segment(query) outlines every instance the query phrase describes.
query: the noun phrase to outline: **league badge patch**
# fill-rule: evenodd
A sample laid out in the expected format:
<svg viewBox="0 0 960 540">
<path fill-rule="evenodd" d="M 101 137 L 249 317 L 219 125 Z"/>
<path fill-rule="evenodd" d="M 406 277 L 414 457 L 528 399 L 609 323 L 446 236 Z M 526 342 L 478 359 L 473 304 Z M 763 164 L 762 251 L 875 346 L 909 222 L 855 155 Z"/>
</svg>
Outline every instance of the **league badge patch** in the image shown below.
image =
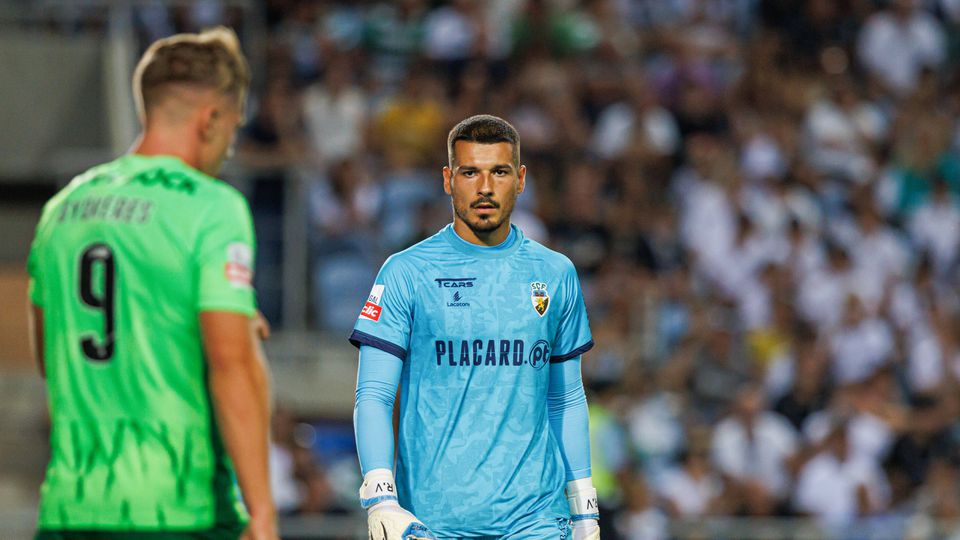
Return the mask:
<svg viewBox="0 0 960 540">
<path fill-rule="evenodd" d="M 359 318 L 364 318 L 374 322 L 378 322 L 382 312 L 382 308 L 380 305 L 381 300 L 384 290 L 384 285 L 380 284 L 375 284 L 372 289 L 367 301 L 361 311 Z"/>
<path fill-rule="evenodd" d="M 248 287 L 252 286 L 253 273 L 252 269 L 253 259 L 252 249 L 248 245 L 241 242 L 235 242 L 228 245 L 226 250 L 225 277 L 230 284 L 236 287 Z"/>
<path fill-rule="evenodd" d="M 531 282 L 531 300 L 535 310 L 541 317 L 545 315 L 549 307 L 550 299 L 547 291 L 547 287 L 546 283 L 540 282 Z"/>
</svg>

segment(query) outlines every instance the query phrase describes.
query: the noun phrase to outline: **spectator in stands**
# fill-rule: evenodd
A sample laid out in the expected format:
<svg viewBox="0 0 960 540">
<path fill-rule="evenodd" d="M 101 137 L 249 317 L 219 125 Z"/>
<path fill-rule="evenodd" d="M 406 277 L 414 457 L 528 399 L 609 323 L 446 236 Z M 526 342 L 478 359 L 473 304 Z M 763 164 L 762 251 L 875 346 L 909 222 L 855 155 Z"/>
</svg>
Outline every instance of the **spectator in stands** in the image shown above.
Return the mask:
<svg viewBox="0 0 960 540">
<path fill-rule="evenodd" d="M 271 490 L 277 502 L 277 512 L 282 515 L 288 515 L 322 513 L 333 509 L 335 505 L 334 494 L 327 482 L 326 476 L 311 449 L 302 445 L 295 435 L 297 424 L 296 418 L 286 407 L 278 406 L 273 411 L 270 453 Z"/>
<path fill-rule="evenodd" d="M 904 97 L 914 90 L 922 68 L 936 69 L 946 58 L 946 39 L 942 26 L 931 14 L 920 9 L 918 0 L 891 0 L 889 8 L 879 11 L 868 18 L 860 32 L 857 43 L 859 58 L 876 82 L 893 96 Z"/>
<path fill-rule="evenodd" d="M 882 463 L 898 433 L 905 429 L 907 418 L 906 411 L 893 400 L 892 394 L 894 387 L 892 383 L 893 372 L 889 369 L 881 369 L 863 382 L 835 388 L 830 406 L 809 416 L 803 426 L 803 434 L 809 445 L 816 445 L 824 440 L 838 417 L 844 418 L 844 424 L 848 430 L 846 442 L 850 456 L 855 460 L 877 464 Z"/>
<path fill-rule="evenodd" d="M 712 458 L 719 472 L 724 475 L 728 489 L 735 496 L 739 496 L 743 511 L 750 515 L 771 515 L 784 506 L 789 497 L 791 482 L 791 461 L 799 450 L 799 439 L 796 431 L 784 417 L 765 408 L 765 397 L 761 386 L 748 384 L 737 389 L 732 412 L 715 426 L 712 441 Z"/>
<path fill-rule="evenodd" d="M 859 183 L 865 182 L 876 166 L 872 161 L 871 145 L 880 142 L 886 131 L 886 120 L 879 107 L 867 101 L 861 100 L 854 82 L 847 77 L 839 76 L 830 82 L 830 88 L 824 91 L 826 95 L 814 102 L 807 111 L 804 123 L 804 132 L 806 139 L 806 150 L 810 163 L 821 172 L 838 175 L 851 181 Z"/>
<path fill-rule="evenodd" d="M 425 57 L 434 62 L 437 69 L 443 74 L 447 74 L 450 87 L 459 79 L 460 73 L 464 70 L 471 59 L 485 55 L 487 45 L 485 22 L 481 3 L 476 0 L 454 0 L 446 5 L 439 5 L 428 14 L 424 22 L 423 52 Z"/>
<path fill-rule="evenodd" d="M 856 458 L 850 450 L 847 425 L 843 419 L 833 419 L 822 445 L 822 449 L 800 469 L 794 494 L 794 505 L 800 513 L 813 516 L 832 526 L 846 525 L 859 516 L 866 516 L 883 510 L 887 505 L 888 487 L 882 471 L 873 461 Z"/>
<path fill-rule="evenodd" d="M 906 432 L 899 436 L 893 444 L 887 461 L 890 468 L 898 470 L 903 473 L 910 482 L 912 488 L 917 488 L 926 482 L 933 463 L 938 460 L 948 460 L 957 456 L 959 448 L 950 431 L 951 423 L 948 410 L 945 403 L 936 395 L 921 395 L 913 398 Z"/>
<path fill-rule="evenodd" d="M 957 198 L 950 191 L 947 181 L 939 175 L 933 181 L 933 193 L 930 199 L 920 205 L 909 219 L 908 228 L 911 238 L 917 248 L 926 252 L 932 260 L 936 274 L 941 277 L 947 277 L 947 273 L 957 264 L 960 245 L 960 210 Z"/>
<path fill-rule="evenodd" d="M 668 518 L 658 507 L 644 476 L 639 474 L 633 474 L 625 483 L 625 495 L 626 501 L 623 513 L 619 516 L 616 525 L 616 529 L 620 536 L 632 540 L 665 540 L 668 536 Z"/>
<path fill-rule="evenodd" d="M 718 319 L 733 319 L 728 315 L 715 313 L 716 320 L 710 322 L 698 351 L 691 375 L 692 397 L 696 411 L 706 423 L 715 421 L 727 412 L 735 397 L 732 390 L 754 379 L 754 369 L 745 353 L 745 347 L 741 338 L 727 322 L 722 322 Z"/>
<path fill-rule="evenodd" d="M 322 80 L 308 87 L 304 93 L 304 114 L 314 160 L 325 167 L 329 167 L 340 161 L 360 154 L 364 147 L 364 140 L 368 126 L 368 104 L 366 95 L 354 80 L 353 61 L 348 55 L 334 57 L 328 64 Z"/>
<path fill-rule="evenodd" d="M 915 513 L 910 523 L 913 535 L 907 534 L 905 538 L 921 538 L 925 533 L 929 535 L 931 528 L 935 526 L 932 522 L 933 518 L 941 521 L 944 537 L 954 538 L 960 531 L 956 525 L 956 521 L 960 516 L 960 469 L 955 455 L 950 458 L 937 458 L 932 461 L 926 482 L 917 492 L 914 505 Z"/>
<path fill-rule="evenodd" d="M 425 2 L 421 0 L 405 0 L 398 2 L 378 2 L 368 11 L 365 32 L 365 48 L 371 52 L 373 61 L 371 73 L 388 86 L 394 85 L 405 77 L 411 62 L 415 61 L 417 53 L 421 50 L 423 35 L 423 20 L 426 14 Z"/>
<path fill-rule="evenodd" d="M 243 129 L 239 143 L 238 158 L 244 166 L 254 170 L 257 174 L 272 176 L 269 181 L 282 182 L 286 176 L 286 169 L 305 162 L 307 155 L 307 147 L 299 99 L 285 79 L 270 80 L 258 102 L 258 106 L 253 117 Z"/>
<path fill-rule="evenodd" d="M 351 298 L 363 297 L 367 291 L 359 276 L 375 277 L 376 269 L 374 264 L 378 247 L 371 239 L 376 221 L 381 213 L 384 197 L 382 186 L 373 180 L 359 159 L 348 159 L 332 164 L 328 174 L 319 178 L 309 186 L 308 199 L 315 243 L 314 255 L 316 260 L 313 277 L 316 315 L 317 320 L 326 327 L 346 331 L 355 323 L 356 309 Z"/>
<path fill-rule="evenodd" d="M 374 149 L 383 153 L 392 169 L 403 169 L 409 167 L 419 167 L 442 162 L 442 156 L 436 155 L 436 148 L 443 148 L 442 140 L 445 132 L 447 103 L 440 82 L 420 65 L 410 69 L 398 93 L 387 98 L 373 119 Z"/>
<path fill-rule="evenodd" d="M 657 160 L 673 156 L 680 148 L 680 134 L 673 114 L 667 109 L 661 106 L 657 97 L 641 73 L 634 71 L 627 73 L 626 94 L 623 99 L 610 104 L 601 111 L 591 137 L 591 149 L 602 158 L 608 160 L 620 159 L 628 155 L 636 156 L 643 161 Z"/>
<path fill-rule="evenodd" d="M 826 246 L 827 260 L 824 266 L 803 277 L 799 284 L 797 299 L 798 310 L 804 319 L 821 331 L 828 331 L 841 323 L 845 305 L 854 290 L 855 283 L 852 265 L 848 252 L 841 246 L 833 242 L 828 242 Z"/>
<path fill-rule="evenodd" d="M 830 335 L 828 345 L 831 357 L 831 369 L 835 384 L 844 385 L 861 382 L 869 377 L 890 358 L 894 351 L 893 335 L 887 322 L 882 318 L 869 316 L 861 300 L 857 296 L 850 294 L 845 303 L 842 323 Z"/>
<path fill-rule="evenodd" d="M 730 510 L 731 499 L 726 491 L 721 475 L 714 468 L 710 459 L 709 444 L 707 440 L 708 428 L 695 428 L 688 433 L 688 446 L 678 458 L 679 466 L 663 474 L 658 483 L 657 492 L 664 503 L 669 515 L 677 517 L 699 517 L 725 513 Z"/>
<path fill-rule="evenodd" d="M 828 398 L 830 393 L 828 361 L 827 355 L 816 339 L 816 335 L 810 332 L 798 332 L 792 364 L 792 373 L 790 374 L 791 386 L 788 392 L 775 403 L 773 410 L 785 417 L 797 430 L 802 429 L 808 417 L 812 414 L 825 408 L 828 403 Z"/>
</svg>

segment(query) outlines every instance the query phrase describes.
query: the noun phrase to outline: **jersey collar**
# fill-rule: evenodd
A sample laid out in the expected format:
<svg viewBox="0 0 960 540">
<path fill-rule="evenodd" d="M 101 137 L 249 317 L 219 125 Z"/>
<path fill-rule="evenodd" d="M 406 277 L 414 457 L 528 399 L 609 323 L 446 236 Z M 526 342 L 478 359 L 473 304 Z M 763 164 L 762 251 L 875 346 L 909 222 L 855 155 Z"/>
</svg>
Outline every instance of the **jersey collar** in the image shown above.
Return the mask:
<svg viewBox="0 0 960 540">
<path fill-rule="evenodd" d="M 483 246 L 471 243 L 460 237 L 455 231 L 452 223 L 441 229 L 441 234 L 450 245 L 459 251 L 475 258 L 499 258 L 511 255 L 520 247 L 524 238 L 522 231 L 514 224 L 510 224 L 511 230 L 506 239 L 502 243 L 495 246 Z"/>
</svg>

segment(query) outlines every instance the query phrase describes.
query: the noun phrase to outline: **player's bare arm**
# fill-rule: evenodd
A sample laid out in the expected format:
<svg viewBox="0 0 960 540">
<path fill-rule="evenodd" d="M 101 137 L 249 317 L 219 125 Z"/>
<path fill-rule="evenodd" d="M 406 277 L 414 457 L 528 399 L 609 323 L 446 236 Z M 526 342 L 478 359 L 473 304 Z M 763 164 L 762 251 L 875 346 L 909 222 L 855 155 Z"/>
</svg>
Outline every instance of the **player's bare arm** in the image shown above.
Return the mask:
<svg viewBox="0 0 960 540">
<path fill-rule="evenodd" d="M 268 377 L 258 338 L 260 318 L 251 318 L 239 313 L 207 311 L 200 313 L 201 330 L 209 368 L 209 382 L 222 436 L 235 467 L 243 497 L 251 517 L 247 538 L 260 540 L 276 538 L 275 510 L 270 491 L 267 465 L 269 417 Z"/>
</svg>

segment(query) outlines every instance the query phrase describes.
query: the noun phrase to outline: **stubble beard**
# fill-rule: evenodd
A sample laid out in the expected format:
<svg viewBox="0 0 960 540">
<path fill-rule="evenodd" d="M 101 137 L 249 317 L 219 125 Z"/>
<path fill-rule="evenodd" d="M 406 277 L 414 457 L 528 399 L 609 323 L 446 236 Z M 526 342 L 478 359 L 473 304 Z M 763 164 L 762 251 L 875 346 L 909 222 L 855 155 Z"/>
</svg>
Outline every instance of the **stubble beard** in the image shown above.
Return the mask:
<svg viewBox="0 0 960 540">
<path fill-rule="evenodd" d="M 454 209 L 457 216 L 472 231 L 476 234 L 486 234 L 497 230 L 509 217 L 513 207 L 504 208 L 502 203 L 498 208 L 500 211 L 498 216 L 480 217 L 471 214 L 472 209 L 470 205 L 463 207 L 455 204 Z"/>
</svg>

